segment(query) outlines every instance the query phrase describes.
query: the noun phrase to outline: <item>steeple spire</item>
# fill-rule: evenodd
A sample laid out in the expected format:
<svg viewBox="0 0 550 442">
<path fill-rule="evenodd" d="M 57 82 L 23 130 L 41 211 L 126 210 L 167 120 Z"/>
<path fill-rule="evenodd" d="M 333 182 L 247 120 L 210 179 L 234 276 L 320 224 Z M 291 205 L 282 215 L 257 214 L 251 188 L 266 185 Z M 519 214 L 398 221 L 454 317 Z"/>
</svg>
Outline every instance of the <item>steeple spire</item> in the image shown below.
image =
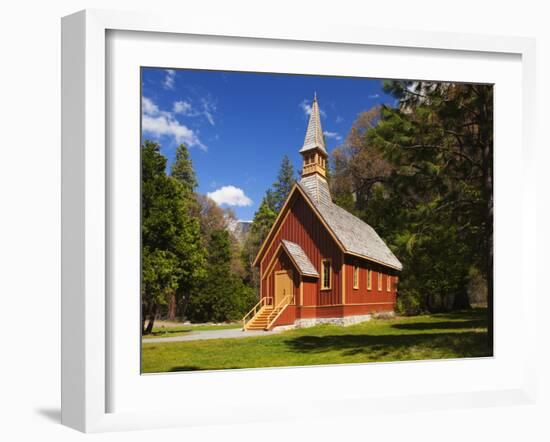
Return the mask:
<svg viewBox="0 0 550 442">
<path fill-rule="evenodd" d="M 306 134 L 302 148 L 300 149 L 300 153 L 317 148 L 321 150 L 326 153 L 326 151 L 320 117 L 320 113 L 317 98 L 316 92 L 315 91 L 310 115 L 307 129 Z"/>
<path fill-rule="evenodd" d="M 328 156 L 325 145 L 323 133 L 321 125 L 320 112 L 317 100 L 317 96 L 315 92 L 303 146 L 300 151 L 303 157 L 303 162 L 302 177 L 315 174 L 325 177 L 326 173 L 327 157 Z"/>
</svg>

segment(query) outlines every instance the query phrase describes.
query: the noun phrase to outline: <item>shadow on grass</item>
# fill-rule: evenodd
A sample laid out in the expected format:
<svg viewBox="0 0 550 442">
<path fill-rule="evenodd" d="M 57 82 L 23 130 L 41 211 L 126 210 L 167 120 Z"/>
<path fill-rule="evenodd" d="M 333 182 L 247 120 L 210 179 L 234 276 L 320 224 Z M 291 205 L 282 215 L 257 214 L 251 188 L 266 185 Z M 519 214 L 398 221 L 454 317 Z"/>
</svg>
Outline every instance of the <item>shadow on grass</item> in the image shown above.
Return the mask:
<svg viewBox="0 0 550 442">
<path fill-rule="evenodd" d="M 233 366 L 235 367 L 209 367 L 187 366 L 175 366 L 177 367 L 173 367 L 168 371 L 172 372 L 191 371 L 219 370 L 224 369 L 224 370 L 231 369 L 239 369 L 244 367 Z"/>
<path fill-rule="evenodd" d="M 444 354 L 449 354 L 445 357 L 466 357 L 489 356 L 486 334 L 472 331 L 463 331 L 465 332 L 382 335 L 369 335 L 365 334 L 351 335 L 303 336 L 287 340 L 286 345 L 294 352 L 313 354 L 334 351 L 341 351 L 343 356 L 350 356 L 362 354 L 375 358 L 387 355 L 396 355 L 406 354 L 412 350 L 420 348 L 432 351 L 437 350 Z"/>
<path fill-rule="evenodd" d="M 433 314 L 432 317 L 439 319 L 452 320 L 481 320 L 486 321 L 488 318 L 488 310 L 483 308 L 476 308 L 478 309 L 465 310 L 442 313 Z"/>
<path fill-rule="evenodd" d="M 172 372 L 183 371 L 194 371 L 203 370 L 205 369 L 197 366 L 175 366 L 177 367 L 173 367 L 168 371 Z"/>
<path fill-rule="evenodd" d="M 470 319 L 472 320 L 458 321 L 451 321 L 429 322 L 408 323 L 396 324 L 391 325 L 392 328 L 403 330 L 432 330 L 467 329 L 485 327 L 487 324 L 485 320 L 481 319 Z"/>
</svg>

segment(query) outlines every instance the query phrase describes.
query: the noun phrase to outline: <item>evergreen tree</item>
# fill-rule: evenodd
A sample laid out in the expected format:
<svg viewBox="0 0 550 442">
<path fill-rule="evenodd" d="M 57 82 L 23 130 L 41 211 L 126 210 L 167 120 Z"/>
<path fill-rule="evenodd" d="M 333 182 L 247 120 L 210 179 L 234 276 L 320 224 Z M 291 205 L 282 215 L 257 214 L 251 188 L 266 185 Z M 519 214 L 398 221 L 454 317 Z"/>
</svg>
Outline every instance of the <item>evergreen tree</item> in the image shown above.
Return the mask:
<svg viewBox="0 0 550 442">
<path fill-rule="evenodd" d="M 385 107 L 360 114 L 344 145 L 333 154 L 334 168 L 331 185 L 339 203 L 353 206 L 352 210 L 375 228 L 405 265 L 399 281 L 399 307 L 409 314 L 429 310 L 469 307 L 466 289 L 470 275 L 480 273 L 486 278 L 491 322 L 492 286 L 492 103 L 493 91 L 491 86 L 483 85 L 394 81 L 385 83 L 384 88 L 399 100 L 398 108 Z"/>
<path fill-rule="evenodd" d="M 255 289 L 259 289 L 259 276 L 257 268 L 253 267 L 253 262 L 262 244 L 270 230 L 277 216 L 277 212 L 273 209 L 271 198 L 272 192 L 268 191 L 255 214 L 251 227 L 244 244 L 242 254 L 243 265 L 245 269 L 245 281 Z"/>
<path fill-rule="evenodd" d="M 200 220 L 200 208 L 195 191 L 198 183 L 189 152 L 185 144 L 180 144 L 176 150 L 175 160 L 171 167 L 171 176 L 181 184 L 183 192 L 184 203 L 187 207 L 190 218 L 193 223 Z M 179 307 L 180 312 L 185 312 L 187 302 L 191 294 L 192 287 L 188 286 L 185 294 L 181 288 L 177 293 L 175 291 L 169 299 L 167 315 L 167 320 L 175 320 L 177 313 Z"/>
<path fill-rule="evenodd" d="M 192 321 L 199 322 L 213 321 L 219 322 L 239 319 L 243 314 L 244 303 L 242 299 L 243 287 L 240 278 L 231 271 L 231 244 L 229 232 L 225 229 L 212 231 L 208 243 L 206 270 L 206 276 L 199 292 L 191 298 L 188 311 L 188 316 Z"/>
<path fill-rule="evenodd" d="M 199 219 L 190 215 L 189 208 L 194 199 L 179 181 L 172 177 L 166 175 L 166 158 L 161 155 L 159 145 L 147 140 L 142 147 L 142 303 L 143 333 L 150 333 L 160 308 L 167 305 L 171 297 L 175 294 L 182 298 L 187 296 L 201 276 L 204 257 L 201 244 Z M 149 322 L 145 327 L 146 318 Z"/>
<path fill-rule="evenodd" d="M 171 169 L 171 176 L 179 181 L 189 193 L 193 193 L 195 190 L 198 184 L 196 176 L 190 156 L 189 152 L 184 143 L 178 146 L 176 153 L 176 157 Z"/>
<path fill-rule="evenodd" d="M 493 195 L 493 87 L 488 85 L 422 82 L 385 82 L 385 89 L 400 99 L 399 109 L 384 109 L 382 119 L 377 128 L 369 133 L 370 140 L 397 169 L 392 179 L 393 195 L 406 196 L 407 214 L 409 221 L 409 237 L 403 244 L 433 243 L 435 248 L 453 249 L 456 257 L 449 256 L 446 267 L 447 276 L 442 275 L 441 284 L 454 279 L 457 283 L 446 291 L 454 297 L 454 308 L 469 308 L 469 302 L 465 288 L 470 270 L 461 264 L 465 262 L 479 269 L 487 282 L 490 330 L 489 337 L 491 342 L 492 325 Z M 452 237 L 440 241 L 436 230 L 439 225 L 453 233 Z"/>
<path fill-rule="evenodd" d="M 272 198 L 272 202 L 268 200 L 268 203 L 272 204 L 273 210 L 277 213 L 281 210 L 295 182 L 294 169 L 287 155 L 284 155 L 278 174 L 277 179 L 273 185 L 272 194 L 268 196 Z"/>
<path fill-rule="evenodd" d="M 254 233 L 258 242 L 261 244 L 266 237 L 274 222 L 277 216 L 277 212 L 269 203 L 268 197 L 265 197 L 259 207 L 255 214 L 251 228 L 251 233 Z"/>
</svg>

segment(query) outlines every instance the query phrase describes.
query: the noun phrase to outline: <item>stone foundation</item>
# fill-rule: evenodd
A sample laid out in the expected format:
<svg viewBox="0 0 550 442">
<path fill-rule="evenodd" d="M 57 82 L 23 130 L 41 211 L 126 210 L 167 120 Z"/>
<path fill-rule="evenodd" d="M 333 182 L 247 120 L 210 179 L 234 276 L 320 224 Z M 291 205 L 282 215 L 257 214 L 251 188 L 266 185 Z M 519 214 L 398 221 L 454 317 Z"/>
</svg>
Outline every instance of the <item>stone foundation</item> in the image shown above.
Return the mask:
<svg viewBox="0 0 550 442">
<path fill-rule="evenodd" d="M 282 331 L 303 328 L 314 327 L 312 326 L 327 324 L 343 326 L 348 326 L 368 321 L 373 318 L 389 318 L 394 316 L 394 311 L 382 312 L 364 315 L 357 315 L 333 318 L 305 318 L 296 320 L 293 324 L 274 327 L 272 331 Z"/>
</svg>

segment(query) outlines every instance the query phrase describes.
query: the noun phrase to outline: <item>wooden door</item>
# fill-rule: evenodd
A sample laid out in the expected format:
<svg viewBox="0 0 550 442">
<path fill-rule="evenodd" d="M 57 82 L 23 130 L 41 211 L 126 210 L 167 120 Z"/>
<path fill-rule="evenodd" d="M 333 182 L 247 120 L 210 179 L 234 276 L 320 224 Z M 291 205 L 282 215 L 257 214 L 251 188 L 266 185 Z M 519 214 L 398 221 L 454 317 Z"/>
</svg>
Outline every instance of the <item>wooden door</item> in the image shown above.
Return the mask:
<svg viewBox="0 0 550 442">
<path fill-rule="evenodd" d="M 287 294 L 293 295 L 293 286 L 292 271 L 279 271 L 275 273 L 275 294 L 274 305 L 277 306 L 283 299 Z"/>
</svg>

